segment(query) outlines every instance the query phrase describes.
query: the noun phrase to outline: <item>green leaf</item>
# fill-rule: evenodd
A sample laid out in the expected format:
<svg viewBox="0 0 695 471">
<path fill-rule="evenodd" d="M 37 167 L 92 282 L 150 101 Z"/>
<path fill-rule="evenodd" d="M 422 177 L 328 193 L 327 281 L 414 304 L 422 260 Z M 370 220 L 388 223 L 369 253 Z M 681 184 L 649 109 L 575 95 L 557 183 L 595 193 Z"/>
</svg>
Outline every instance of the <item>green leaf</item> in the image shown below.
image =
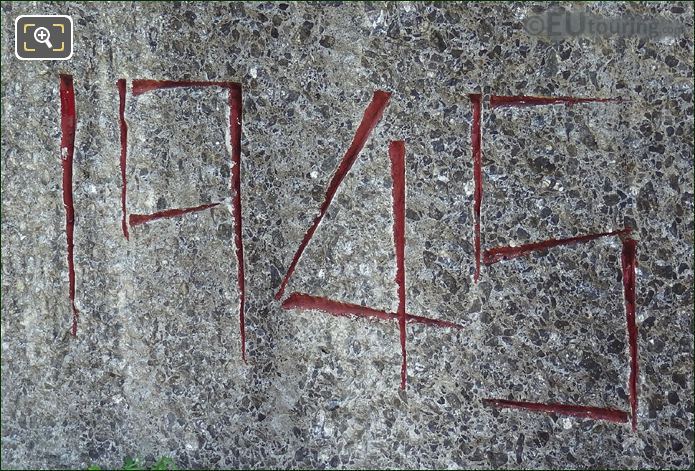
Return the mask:
<svg viewBox="0 0 695 471">
<path fill-rule="evenodd" d="M 177 469 L 172 459 L 168 457 L 161 457 L 150 469 L 153 471 L 164 471 L 175 470 Z"/>
<path fill-rule="evenodd" d="M 144 469 L 142 465 L 137 458 L 126 457 L 124 460 L 124 464 L 122 469 L 126 471 L 143 471 Z"/>
</svg>

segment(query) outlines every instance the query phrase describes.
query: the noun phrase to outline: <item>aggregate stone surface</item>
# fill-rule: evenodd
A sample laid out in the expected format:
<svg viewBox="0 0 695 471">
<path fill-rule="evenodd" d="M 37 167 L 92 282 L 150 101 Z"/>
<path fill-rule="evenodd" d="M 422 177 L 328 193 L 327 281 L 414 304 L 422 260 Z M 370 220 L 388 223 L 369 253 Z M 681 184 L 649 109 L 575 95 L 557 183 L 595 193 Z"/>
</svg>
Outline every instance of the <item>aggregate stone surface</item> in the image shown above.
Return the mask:
<svg viewBox="0 0 695 471">
<path fill-rule="evenodd" d="M 172 456 L 180 468 L 693 468 L 693 5 L 689 3 L 340 3 L 2 3 L 2 468 L 53 468 L 118 467 L 125 456 Z M 461 330 L 408 324 L 408 385 L 399 390 L 401 355 L 397 322 L 332 317 L 319 311 L 283 310 L 275 293 L 372 96 L 378 88 L 392 93 L 390 102 L 301 259 L 287 289 L 394 312 L 398 308 L 388 141 L 405 139 L 407 176 L 406 251 L 407 312 L 461 324 Z M 632 227 L 638 243 L 637 310 L 639 361 L 637 432 L 623 424 L 485 406 L 488 397 L 616 408 L 627 411 L 629 366 L 619 240 L 615 237 L 549 250 L 482 268 L 480 282 L 474 283 L 472 119 L 470 93 L 483 93 L 483 160 L 482 245 L 488 248 Z M 214 209 L 132 227 L 129 242 L 121 232 L 120 134 L 116 80 L 133 79 L 235 81 L 243 86 L 242 196 L 247 295 L 246 323 L 248 363 L 240 358 L 237 273 L 231 205 L 226 92 L 216 88 L 159 90 L 128 99 L 128 210 L 142 214 L 221 201 Z M 552 7 L 610 17 L 635 13 L 684 25 L 685 33 L 655 39 L 587 36 L 554 40 L 526 33 L 522 20 Z M 74 163 L 76 300 L 80 313 L 77 337 L 72 337 L 60 153 L 59 73 L 74 76 L 78 120 Z M 68 14 L 75 24 L 75 55 L 66 62 L 24 62 L 14 58 L 14 20 L 20 14 Z M 489 109 L 491 94 L 624 98 L 624 102 Z"/>
</svg>

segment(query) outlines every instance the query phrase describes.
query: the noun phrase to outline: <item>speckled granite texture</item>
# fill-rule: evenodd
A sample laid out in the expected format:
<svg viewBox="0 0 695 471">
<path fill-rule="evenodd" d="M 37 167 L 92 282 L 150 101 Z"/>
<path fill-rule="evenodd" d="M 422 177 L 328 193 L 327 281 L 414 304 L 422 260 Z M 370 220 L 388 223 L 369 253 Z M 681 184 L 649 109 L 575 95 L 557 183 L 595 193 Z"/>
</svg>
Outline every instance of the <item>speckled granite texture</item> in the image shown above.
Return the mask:
<svg viewBox="0 0 695 471">
<path fill-rule="evenodd" d="M 125 455 L 172 456 L 181 467 L 482 468 L 652 467 L 693 468 L 693 5 L 688 3 L 565 4 L 558 7 L 610 17 L 633 13 L 685 24 L 686 34 L 658 39 L 584 37 L 553 41 L 525 33 L 522 21 L 549 8 L 549 4 L 284 3 L 188 3 L 42 4 L 2 2 L 2 468 L 118 466 Z M 246 259 L 248 364 L 241 362 L 233 219 L 227 206 L 132 228 L 129 243 L 121 233 L 118 98 L 116 79 L 233 80 L 243 85 L 242 186 Z M 148 212 L 229 198 L 225 93 L 214 89 L 177 89 L 128 98 L 130 212 Z M 376 88 L 393 92 L 389 106 L 341 188 L 290 282 L 287 292 L 300 291 L 387 310 L 397 309 L 388 140 L 405 139 L 407 156 L 407 312 L 461 323 L 463 330 L 408 325 L 408 388 L 400 392 L 400 349 L 397 323 L 335 318 L 316 311 L 285 311 L 273 297 L 299 243 L 325 195 L 326 187 Z M 629 425 L 486 407 L 486 397 L 592 405 L 628 410 L 628 356 L 618 240 L 609 238 L 483 267 L 479 284 L 473 283 L 473 178 L 470 93 L 484 93 L 482 242 L 484 248 L 631 227 L 639 242 L 637 279 L 640 376 L 637 432 Z M 74 75 L 78 119 L 74 174 L 77 305 L 81 312 L 77 338 L 70 335 L 65 226 L 61 189 L 59 72 Z M 67 62 L 21 62 L 14 57 L 14 20 L 19 14 L 71 14 L 75 25 L 75 54 Z M 623 103 L 490 110 L 489 94 L 622 97 Z"/>
</svg>

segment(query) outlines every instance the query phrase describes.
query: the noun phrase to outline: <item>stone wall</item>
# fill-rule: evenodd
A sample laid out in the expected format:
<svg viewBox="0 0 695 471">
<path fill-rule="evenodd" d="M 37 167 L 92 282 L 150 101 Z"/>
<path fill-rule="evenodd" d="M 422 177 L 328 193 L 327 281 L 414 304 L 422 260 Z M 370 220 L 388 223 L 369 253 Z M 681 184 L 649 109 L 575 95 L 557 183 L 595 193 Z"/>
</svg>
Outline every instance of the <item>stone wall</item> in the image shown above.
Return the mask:
<svg viewBox="0 0 695 471">
<path fill-rule="evenodd" d="M 656 38 L 583 36 L 555 39 L 528 33 L 525 20 L 550 8 L 547 4 L 299 3 L 91 3 L 43 4 L 2 2 L 2 468 L 118 466 L 126 455 L 173 457 L 180 467 L 482 468 L 693 467 L 693 7 L 690 3 L 553 4 L 555 8 L 612 18 L 633 14 L 684 25 L 684 33 Z M 21 14 L 67 14 L 75 21 L 74 56 L 65 62 L 20 61 L 14 57 L 14 20 Z M 66 114 L 60 98 L 60 74 L 72 76 L 77 117 L 73 164 L 76 336 L 72 330 L 61 141 Z M 390 141 L 405 141 L 405 305 L 397 293 Z M 374 126 L 303 253 L 281 299 L 274 297 L 303 238 L 312 224 L 363 118 Z M 228 89 L 224 86 L 162 88 L 135 95 L 133 85 L 140 79 L 239 83 L 242 88 L 241 165 L 233 166 L 235 140 Z M 128 127 L 125 174 L 127 216 L 220 203 L 213 208 L 129 226 L 129 241 L 123 233 L 119 79 L 124 79 L 123 121 Z M 238 239 L 244 248 L 246 362 L 242 361 Z M 630 241 L 636 241 L 636 319 L 629 314 Z M 524 96 L 616 99 L 523 106 Z M 391 94 L 381 118 L 364 113 L 377 89 Z M 544 404 L 550 413 L 504 407 L 490 398 Z M 488 265 L 497 246 L 521 256 Z M 407 352 L 407 384 L 401 389 L 402 338 Z M 476 282 L 476 220 L 482 261 Z M 583 236 L 554 247 L 526 245 Z M 514 97 L 510 106 L 494 106 L 494 97 Z M 290 306 L 293 292 L 314 296 Z M 480 125 L 480 166 L 473 159 Z M 629 228 L 632 234 L 590 236 Z M 321 309 L 302 309 L 308 299 Z"/>
</svg>

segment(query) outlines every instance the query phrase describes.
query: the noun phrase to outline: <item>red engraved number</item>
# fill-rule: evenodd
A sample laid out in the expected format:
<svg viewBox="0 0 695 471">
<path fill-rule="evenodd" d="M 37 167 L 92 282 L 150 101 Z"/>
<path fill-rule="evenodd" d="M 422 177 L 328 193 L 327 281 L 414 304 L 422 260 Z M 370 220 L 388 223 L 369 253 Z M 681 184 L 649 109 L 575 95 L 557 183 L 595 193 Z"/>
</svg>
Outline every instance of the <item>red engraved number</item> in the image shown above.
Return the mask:
<svg viewBox="0 0 695 471">
<path fill-rule="evenodd" d="M 69 291 L 69 295 L 72 311 L 72 326 L 71 331 L 74 337 L 77 333 L 77 325 L 79 314 L 75 304 L 75 280 L 74 257 L 74 235 L 75 215 L 73 199 L 73 163 L 77 120 L 73 79 L 72 75 L 60 75 L 61 126 L 61 148 L 63 200 L 66 213 L 66 229 Z"/>
<path fill-rule="evenodd" d="M 232 208 L 235 230 L 234 242 L 238 268 L 237 279 L 239 294 L 239 316 L 242 360 L 246 361 L 245 332 L 245 288 L 243 242 L 242 232 L 241 189 L 240 169 L 241 161 L 241 137 L 242 115 L 241 84 L 232 82 L 184 81 L 132 80 L 132 96 L 137 96 L 155 90 L 175 88 L 220 87 L 227 90 L 229 110 L 229 130 L 231 153 L 231 168 L 230 189 L 232 200 Z M 206 210 L 218 206 L 220 202 L 208 203 L 193 207 L 168 209 L 150 214 L 127 214 L 127 166 L 128 128 L 125 116 L 125 108 L 127 92 L 127 85 L 125 79 L 120 79 L 117 83 L 120 98 L 119 109 L 120 132 L 121 142 L 120 165 L 122 184 L 121 202 L 122 210 L 122 230 L 127 240 L 130 236 L 129 228 L 165 218 L 179 217 L 189 213 Z"/>
<path fill-rule="evenodd" d="M 474 214 L 476 249 L 476 268 L 475 281 L 478 280 L 481 257 L 483 265 L 489 265 L 527 255 L 534 252 L 560 246 L 568 246 L 583 243 L 603 237 L 618 236 L 623 243 L 622 264 L 623 286 L 626 309 L 626 319 L 630 357 L 629 396 L 632 429 L 636 431 L 637 421 L 637 376 L 638 372 L 637 351 L 637 327 L 635 317 L 635 271 L 637 242 L 631 238 L 631 229 L 627 228 L 608 232 L 581 235 L 562 239 L 552 239 L 516 246 L 495 247 L 484 251 L 481 256 L 479 245 L 480 235 L 480 205 L 482 198 L 482 170 L 480 127 L 480 95 L 470 95 L 473 108 L 473 127 L 472 150 L 474 161 L 474 173 L 476 189 Z M 628 416 L 625 411 L 578 405 L 540 403 L 499 399 L 485 399 L 485 403 L 494 407 L 522 409 L 618 422 L 628 422 Z M 519 96 L 493 96 L 490 97 L 490 108 L 503 107 L 521 107 L 563 104 L 567 106 L 583 103 L 621 102 L 621 99 L 605 98 L 547 97 Z"/>
<path fill-rule="evenodd" d="M 562 239 L 549 239 L 517 246 L 494 247 L 483 251 L 481 247 L 481 207 L 483 198 L 482 155 L 482 95 L 473 93 L 470 97 L 473 107 L 472 137 L 473 172 L 475 185 L 473 210 L 475 253 L 475 282 L 479 279 L 481 265 L 490 265 L 556 247 L 574 245 L 605 237 L 619 237 L 622 241 L 622 275 L 630 362 L 630 371 L 628 383 L 632 430 L 637 428 L 637 388 L 638 366 L 635 279 L 637 259 L 637 243 L 631 236 L 631 229 L 627 228 L 606 232 L 580 235 Z M 405 388 L 407 378 L 406 323 L 414 323 L 447 328 L 462 328 L 459 324 L 406 313 L 405 246 L 405 203 L 406 199 L 405 146 L 404 141 L 392 141 L 388 149 L 391 165 L 393 209 L 393 229 L 396 258 L 396 282 L 398 298 L 398 311 L 394 313 L 302 293 L 292 293 L 281 303 L 284 309 L 319 310 L 335 316 L 370 318 L 398 322 L 402 357 L 401 388 Z M 238 271 L 237 282 L 240 296 L 239 315 L 242 357 L 246 362 L 245 333 L 245 290 L 241 200 L 241 120 L 242 116 L 241 85 L 231 82 L 133 80 L 132 97 L 155 90 L 174 88 L 221 87 L 228 91 L 229 119 L 229 134 L 231 153 L 230 189 L 235 230 L 234 240 Z M 75 136 L 77 119 L 72 75 L 60 75 L 61 121 L 61 155 L 63 174 L 63 198 L 66 214 L 66 224 L 69 294 L 73 317 L 71 333 L 76 335 L 79 312 L 75 304 L 74 236 L 75 214 L 73 200 L 72 180 Z M 390 98 L 390 93 L 376 90 L 348 149 L 329 183 L 324 200 L 295 253 L 275 297 L 280 300 L 301 257 L 325 215 L 340 185 L 352 167 L 373 130 L 381 118 Z M 122 228 L 125 238 L 129 240 L 131 227 L 166 218 L 178 217 L 218 206 L 221 202 L 206 203 L 192 207 L 168 209 L 149 214 L 127 214 L 127 169 L 128 125 L 125 118 L 127 83 L 122 79 L 117 82 L 119 97 L 120 151 Z M 495 407 L 515 408 L 627 423 L 628 415 L 625 411 L 580 405 L 540 403 L 499 399 L 485 399 L 486 403 Z M 567 106 L 583 103 L 621 102 L 621 99 L 601 98 L 498 96 L 492 95 L 489 102 L 491 107 L 521 107 L 563 104 Z"/>
<path fill-rule="evenodd" d="M 406 313 L 405 268 L 405 145 L 403 141 L 392 141 L 389 146 L 389 154 L 391 165 L 394 224 L 393 228 L 396 258 L 396 282 L 399 302 L 397 314 L 353 304 L 333 300 L 302 293 L 291 293 L 282 303 L 283 309 L 319 310 L 334 316 L 369 318 L 398 321 L 402 357 L 401 374 L 401 389 L 405 388 L 407 380 L 406 323 L 419 323 L 432 326 L 454 328 L 462 328 L 457 324 Z M 325 198 L 317 215 L 308 229 L 295 254 L 276 294 L 276 299 L 282 299 L 286 287 L 302 255 L 327 211 L 338 188 L 354 163 L 372 131 L 380 119 L 391 95 L 383 91 L 376 91 L 364 114 L 351 145 L 341 161 L 328 186 Z"/>
</svg>

